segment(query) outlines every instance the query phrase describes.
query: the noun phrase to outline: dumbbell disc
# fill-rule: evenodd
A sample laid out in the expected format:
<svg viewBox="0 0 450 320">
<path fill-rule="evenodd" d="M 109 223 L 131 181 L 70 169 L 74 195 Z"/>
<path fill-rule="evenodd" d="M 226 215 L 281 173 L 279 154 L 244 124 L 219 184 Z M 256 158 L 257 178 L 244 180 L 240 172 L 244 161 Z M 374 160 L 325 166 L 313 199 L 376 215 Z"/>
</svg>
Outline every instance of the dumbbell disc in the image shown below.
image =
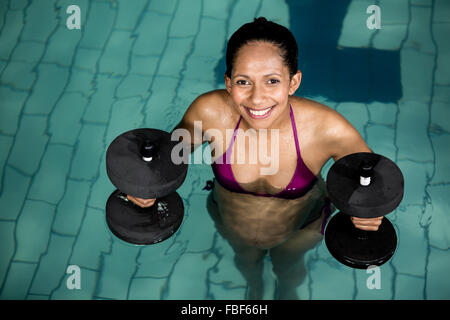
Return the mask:
<svg viewBox="0 0 450 320">
<path fill-rule="evenodd" d="M 109 228 L 114 235 L 123 240 L 130 243 L 140 245 L 145 245 L 156 244 L 169 238 L 177 231 L 181 224 L 184 216 L 184 207 L 182 199 L 176 191 L 155 201 L 154 205 L 148 208 L 142 208 L 129 201 L 123 199 L 127 196 L 117 189 L 109 196 L 106 206 L 106 220 Z"/>
<path fill-rule="evenodd" d="M 188 168 L 187 159 L 181 157 L 186 155 L 181 147 L 178 153 L 174 148 L 180 145 L 178 141 L 171 141 L 171 134 L 162 130 L 146 128 L 141 128 L 128 131 L 115 138 L 108 147 L 106 155 L 106 167 L 108 176 L 112 183 L 120 190 L 135 197 L 146 199 L 159 198 L 163 197 L 171 193 L 184 183 Z M 157 154 L 151 161 L 145 161 L 141 154 L 141 146 L 145 141 L 149 141 L 156 146 Z M 174 154 L 177 159 L 171 159 Z M 180 161 L 185 159 L 185 163 Z"/>
<path fill-rule="evenodd" d="M 328 249 L 332 256 L 341 263 L 353 268 L 366 269 L 372 265 L 379 266 L 387 262 L 394 254 L 397 244 L 397 238 L 395 230 L 391 222 L 385 216 L 382 220 L 382 224 L 379 227 L 378 231 L 374 231 L 368 232 L 367 238 L 359 238 L 349 215 L 339 212 L 329 221 L 326 229 L 325 238 L 325 242 Z"/>
<path fill-rule="evenodd" d="M 393 211 L 400 203 L 403 197 L 404 191 L 404 179 L 401 171 L 395 163 L 389 159 L 379 154 L 364 152 L 350 154 L 340 159 L 333 164 L 328 173 L 326 182 L 328 195 L 330 199 L 337 208 L 349 215 L 362 218 L 373 218 L 383 216 Z M 361 164 L 365 161 L 370 161 L 373 165 L 373 176 L 368 186 L 362 186 L 360 183 L 360 170 Z"/>
</svg>

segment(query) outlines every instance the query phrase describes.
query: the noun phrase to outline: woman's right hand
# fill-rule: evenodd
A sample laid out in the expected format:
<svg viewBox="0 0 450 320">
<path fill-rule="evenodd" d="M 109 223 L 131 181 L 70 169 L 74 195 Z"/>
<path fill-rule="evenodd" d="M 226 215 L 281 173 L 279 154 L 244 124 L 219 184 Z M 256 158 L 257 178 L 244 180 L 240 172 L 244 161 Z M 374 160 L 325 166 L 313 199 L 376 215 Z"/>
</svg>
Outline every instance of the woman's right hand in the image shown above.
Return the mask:
<svg viewBox="0 0 450 320">
<path fill-rule="evenodd" d="M 156 198 L 152 199 L 144 199 L 135 197 L 128 195 L 127 194 L 127 199 L 131 201 L 140 207 L 145 208 L 152 207 L 156 200 Z"/>
</svg>

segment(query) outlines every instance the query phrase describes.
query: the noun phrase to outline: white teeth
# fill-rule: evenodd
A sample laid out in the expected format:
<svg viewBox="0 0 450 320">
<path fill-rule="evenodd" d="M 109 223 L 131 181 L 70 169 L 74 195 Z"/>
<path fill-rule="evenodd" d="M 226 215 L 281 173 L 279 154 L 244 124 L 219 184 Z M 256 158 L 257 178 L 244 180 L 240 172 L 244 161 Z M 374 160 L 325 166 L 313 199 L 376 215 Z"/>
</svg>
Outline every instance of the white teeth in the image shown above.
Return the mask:
<svg viewBox="0 0 450 320">
<path fill-rule="evenodd" d="M 273 108 L 271 107 L 268 108 L 264 110 L 259 111 L 255 111 L 251 109 L 249 109 L 249 112 L 254 115 L 259 116 L 261 116 L 266 114 Z"/>
</svg>

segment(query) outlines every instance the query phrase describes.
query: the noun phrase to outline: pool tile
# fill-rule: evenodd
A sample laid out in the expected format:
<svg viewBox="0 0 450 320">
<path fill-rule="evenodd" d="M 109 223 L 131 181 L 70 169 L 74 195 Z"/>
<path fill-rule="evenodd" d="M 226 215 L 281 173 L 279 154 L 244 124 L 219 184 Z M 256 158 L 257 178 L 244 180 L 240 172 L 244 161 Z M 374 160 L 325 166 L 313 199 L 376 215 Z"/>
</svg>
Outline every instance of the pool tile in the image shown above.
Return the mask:
<svg viewBox="0 0 450 320">
<path fill-rule="evenodd" d="M 450 205 L 448 201 L 448 196 L 450 189 L 449 185 L 437 185 L 428 187 L 427 190 L 431 199 L 431 203 L 427 205 L 426 210 L 429 211 L 429 237 L 431 248 L 438 250 L 448 250 L 450 247 L 450 238 L 448 234 L 448 231 L 450 227 L 450 219 L 448 213 L 450 209 Z"/>
<path fill-rule="evenodd" d="M 434 13 L 433 22 L 450 22 L 450 3 L 446 0 L 437 0 L 435 1 L 434 2 Z"/>
<path fill-rule="evenodd" d="M 354 272 L 351 268 L 341 265 L 331 268 L 325 261 L 317 261 L 308 272 L 310 277 L 312 286 L 311 299 L 323 299 L 332 300 L 353 299 L 355 292 L 355 279 L 353 273 Z"/>
<path fill-rule="evenodd" d="M 82 223 L 81 228 L 77 236 L 76 240 L 69 263 L 75 265 L 93 270 L 98 270 L 101 266 L 103 255 L 111 251 L 112 235 L 107 228 L 106 220 L 104 211 L 87 207 Z"/>
<path fill-rule="evenodd" d="M 432 75 L 434 64 L 434 57 L 428 54 L 422 53 L 416 50 L 410 48 L 401 50 L 400 56 L 402 84 L 403 100 L 412 100 L 424 102 L 429 102 L 431 93 L 431 82 L 433 77 Z M 415 76 L 420 73 L 420 77 Z"/>
<path fill-rule="evenodd" d="M 163 293 L 167 288 L 167 278 L 132 278 L 130 285 L 128 298 L 131 300 L 160 300 Z"/>
<path fill-rule="evenodd" d="M 186 242 L 181 242 L 177 240 L 179 233 L 182 229 L 182 225 L 180 229 L 170 238 L 162 242 L 152 245 L 142 247 L 142 249 L 137 260 L 138 268 L 134 277 L 139 278 L 167 278 L 171 273 L 174 266 L 186 250 L 187 244 Z"/>
<path fill-rule="evenodd" d="M 156 54 L 158 55 L 162 53 L 167 40 L 167 35 L 169 24 L 171 17 L 153 12 L 148 12 L 143 18 L 141 23 L 135 32 L 137 34 L 137 38 L 134 46 L 132 52 L 139 55 L 143 55 Z"/>
<path fill-rule="evenodd" d="M 405 300 L 419 300 L 424 299 L 424 294 L 423 289 L 425 285 L 425 281 L 423 277 L 420 277 L 403 274 L 397 274 L 395 281 L 395 292 L 394 299 Z"/>
<path fill-rule="evenodd" d="M 107 41 L 115 20 L 118 11 L 112 8 L 111 3 L 105 2 L 90 2 L 89 13 L 89 17 L 86 22 L 82 21 L 83 35 L 82 39 L 79 44 L 83 47 L 90 48 L 102 49 Z"/>
<path fill-rule="evenodd" d="M 398 154 L 398 159 L 410 159 L 418 161 L 428 161 L 432 160 L 432 154 L 431 145 L 428 137 L 427 136 L 428 116 L 423 116 L 429 113 L 428 112 L 429 107 L 426 103 L 415 101 L 401 101 L 399 104 L 399 110 L 396 136 L 396 144 L 399 149 Z M 417 153 L 417 146 L 421 146 L 421 152 Z"/>
<path fill-rule="evenodd" d="M 50 40 L 46 45 L 46 51 L 42 61 L 49 63 L 53 63 L 69 67 L 72 63 L 74 55 L 76 52 L 78 44 L 81 38 L 81 32 L 78 30 L 70 30 L 65 26 L 60 26 L 57 30 L 52 36 Z M 63 10 L 65 11 L 65 7 Z"/>
<path fill-rule="evenodd" d="M 0 295 L 0 300 L 22 300 L 26 298 L 36 267 L 36 264 L 32 263 L 12 262 L 10 267 Z"/>
<path fill-rule="evenodd" d="M 435 54 L 435 46 L 431 37 L 431 31 L 429 27 L 423 27 L 430 25 L 431 15 L 431 9 L 426 7 L 411 7 L 411 21 L 408 28 L 408 37 L 404 45 L 404 49 L 412 48 L 421 52 L 422 53 Z"/>
<path fill-rule="evenodd" d="M 79 137 L 78 143 L 75 149 L 75 154 L 72 160 L 69 177 L 77 179 L 86 179 L 90 180 L 95 178 L 98 174 L 98 164 L 102 154 L 104 151 L 104 139 L 105 127 L 98 125 L 83 124 Z"/>
<path fill-rule="evenodd" d="M 108 123 L 110 110 L 115 100 L 115 91 L 120 81 L 120 77 L 113 77 L 110 75 L 105 75 L 97 74 L 94 79 L 92 86 L 94 92 L 92 96 L 90 96 L 90 100 L 86 110 L 83 116 L 83 120 L 94 122 L 104 123 Z"/>
<path fill-rule="evenodd" d="M 49 119 L 49 127 L 48 131 L 50 135 L 50 143 L 61 143 L 69 145 L 73 145 L 76 143 L 82 125 L 81 125 L 80 121 L 85 108 L 86 108 L 87 102 L 86 98 L 77 93 L 65 93 L 58 102 Z"/>
<path fill-rule="evenodd" d="M 218 2 L 210 1 L 204 1 L 203 4 L 203 9 L 202 16 L 207 17 L 211 17 L 217 19 L 226 20 L 230 14 L 230 10 L 232 6 L 233 2 L 223 1 L 216 1 Z"/>
<path fill-rule="evenodd" d="M 350 47 L 354 48 L 369 47 L 371 37 L 378 31 L 375 29 L 367 29 L 366 22 L 370 15 L 366 13 L 367 7 L 374 2 L 362 1 L 351 1 L 347 9 L 347 13 L 342 22 L 342 26 L 340 34 L 338 38 L 338 45 L 344 47 Z M 381 24 L 383 24 L 383 10 L 381 10 L 381 18 L 382 16 Z"/>
<path fill-rule="evenodd" d="M 176 125 L 171 125 L 172 122 L 177 122 L 181 120 L 182 114 L 178 118 L 166 115 L 171 112 L 177 112 L 171 102 L 176 93 L 176 87 L 178 86 L 179 80 L 171 77 L 156 76 L 153 81 L 151 91 L 150 97 L 144 108 L 145 109 L 146 117 L 144 120 L 145 125 L 149 127 L 169 131 Z M 161 106 L 165 106 L 162 109 Z"/>
<path fill-rule="evenodd" d="M 269 20 L 276 21 L 277 23 L 289 28 L 289 21 L 290 17 L 288 5 L 284 2 L 282 2 L 275 0 L 262 0 L 260 9 L 255 16 L 264 16 Z"/>
<path fill-rule="evenodd" d="M 99 72 L 106 73 L 111 73 L 115 75 L 123 75 L 127 73 L 129 67 L 128 65 L 128 61 L 131 47 L 133 43 L 133 39 L 131 37 L 131 32 L 129 31 L 113 30 L 105 46 L 105 50 L 100 60 L 99 65 Z"/>
<path fill-rule="evenodd" d="M 17 249 L 14 256 L 14 260 L 30 262 L 39 262 L 41 255 L 47 251 L 51 227 L 54 218 L 55 210 L 55 206 L 39 201 L 26 200 L 20 216 L 17 221 L 16 237 L 17 239 Z"/>
<path fill-rule="evenodd" d="M 407 25 L 409 21 L 409 5 L 408 0 L 398 0 L 394 1 L 384 0 L 379 0 L 377 5 L 380 7 L 381 13 L 381 32 L 386 25 L 394 25 L 392 24 L 401 25 Z M 364 9 L 365 16 L 369 18 L 369 16 Z M 373 3 L 371 1 L 367 1 L 370 3 L 366 7 Z"/>
<path fill-rule="evenodd" d="M 426 185 L 427 181 L 427 175 L 429 176 L 433 170 L 431 165 L 426 166 L 420 162 L 416 162 L 411 159 L 409 160 L 398 160 L 396 163 L 401 170 L 404 177 L 404 196 L 400 206 L 415 205 L 422 205 L 424 200 L 425 194 L 424 186 Z"/>
<path fill-rule="evenodd" d="M 23 105 L 29 93 L 16 91 L 10 88 L 6 87 L 0 87 L 0 95 L 2 102 L 1 106 L 0 129 L 1 134 L 15 134 L 17 130 L 20 114 L 23 108 Z"/>
<path fill-rule="evenodd" d="M 103 256 L 102 266 L 99 279 L 98 289 L 96 292 L 96 296 L 103 298 L 116 299 L 126 299 L 128 295 L 129 285 L 131 281 L 132 277 L 136 270 L 136 260 L 140 247 L 128 245 L 114 240 L 112 244 L 112 249 L 110 253 Z"/>
<path fill-rule="evenodd" d="M 84 96 L 87 96 L 93 93 L 94 74 L 85 70 L 77 69 L 72 69 L 71 72 L 67 87 L 66 86 L 65 93 L 76 92 Z"/>
<path fill-rule="evenodd" d="M 34 40 L 44 42 L 49 38 L 57 26 L 58 22 L 57 18 L 57 14 L 54 8 L 54 4 L 50 1 L 40 1 L 42 2 L 37 2 L 27 7 L 26 12 L 26 18 L 23 31 L 21 38 L 23 40 Z"/>
<path fill-rule="evenodd" d="M 448 57 L 450 54 L 450 45 L 448 40 L 448 36 L 450 32 L 450 23 L 434 23 L 433 26 L 433 35 L 435 39 L 436 43 L 437 55 L 437 63 L 435 73 L 435 83 L 442 85 L 450 85 L 450 63 Z"/>
<path fill-rule="evenodd" d="M 193 194 L 189 196 L 189 201 L 185 207 L 185 215 L 181 231 L 177 239 L 179 241 L 185 241 L 188 243 L 187 248 L 187 252 L 199 252 L 208 250 L 212 247 L 216 229 L 214 223 L 207 210 L 206 205 L 207 194 L 203 195 L 197 194 Z"/>
<path fill-rule="evenodd" d="M 115 29 L 133 29 L 135 26 L 140 15 L 141 15 L 144 8 L 149 1 L 145 0 L 137 0 L 133 1 L 133 5 L 130 5 L 129 0 L 118 0 L 118 12 L 117 19 L 114 25 Z M 154 3 L 151 0 L 150 3 Z"/>
<path fill-rule="evenodd" d="M 395 161 L 397 150 L 395 144 L 395 129 L 387 127 L 378 125 L 372 125 L 367 128 L 367 133 L 368 137 L 366 140 L 367 145 L 376 153 L 381 154 L 386 157 L 394 161 Z"/>
<path fill-rule="evenodd" d="M 34 70 L 34 64 L 30 63 L 10 61 L 5 68 L 2 75 L 1 80 L 2 84 L 10 85 L 14 89 L 26 90 L 30 90 L 37 76 Z"/>
<path fill-rule="evenodd" d="M 86 204 L 90 189 L 89 190 L 90 185 L 88 182 L 69 180 L 64 191 L 64 195 L 56 208 L 56 215 L 53 223 L 52 230 L 60 234 L 76 236 L 79 232 L 86 208 Z"/>
<path fill-rule="evenodd" d="M 450 144 L 450 137 L 448 133 L 440 135 L 430 137 L 433 144 L 435 155 L 434 171 L 432 180 L 430 181 L 433 183 L 449 183 L 450 180 L 449 163 L 448 159 L 450 159 L 450 150 L 448 147 Z"/>
<path fill-rule="evenodd" d="M 5 21 L 0 37 L 0 43 L 2 44 L 0 47 L 0 59 L 8 59 L 14 48 L 17 44 L 18 38 L 21 32 L 23 24 L 24 14 L 22 11 L 17 11 L 9 10 L 6 15 Z"/>
<path fill-rule="evenodd" d="M 404 210 L 396 210 L 395 217 L 391 213 L 386 216 L 395 226 L 398 240 L 396 251 L 390 263 L 394 266 L 397 273 L 411 275 L 420 277 L 425 274 L 427 266 L 426 258 L 428 249 L 428 241 L 425 228 L 420 224 L 423 216 L 422 208 L 410 205 Z M 410 257 L 414 257 L 414 261 L 411 261 Z M 408 203 L 402 202 L 403 205 L 408 205 Z"/>
<path fill-rule="evenodd" d="M 382 24 L 382 28 L 378 30 L 373 39 L 373 48 L 383 50 L 401 50 L 402 42 L 406 36 L 408 30 L 406 22 L 403 24 L 391 24 L 393 25 L 386 24 Z M 384 23 L 384 20 L 381 21 Z"/>
<path fill-rule="evenodd" d="M 107 174 L 106 167 L 106 151 L 102 157 L 101 163 L 99 167 L 99 175 L 97 179 L 90 188 L 89 199 L 88 206 L 99 209 L 104 210 L 107 201 L 112 192 L 116 191 L 116 188 L 109 179 Z"/>
<path fill-rule="evenodd" d="M 339 113 L 345 117 L 357 130 L 364 139 L 364 128 L 369 118 L 368 110 L 365 104 L 361 103 L 348 102 L 344 102 L 339 104 L 336 109 Z"/>
<path fill-rule="evenodd" d="M 178 2 L 177 0 L 152 0 L 150 3 L 148 10 L 152 11 L 156 11 L 158 13 L 162 13 L 170 15 L 176 10 L 176 6 Z"/>
<path fill-rule="evenodd" d="M 256 0 L 249 0 L 245 1 L 238 1 L 233 7 L 230 11 L 228 17 L 228 30 L 226 30 L 226 40 L 228 40 L 235 31 L 244 24 L 254 19 L 258 9 L 260 5 L 260 1 Z"/>
<path fill-rule="evenodd" d="M 201 14 L 202 0 L 181 0 L 178 4 L 174 17 L 174 21 L 169 30 L 169 37 L 183 37 L 194 36 L 198 31 L 198 23 Z"/>
<path fill-rule="evenodd" d="M 49 203 L 57 204 L 61 199 L 63 195 L 66 183 L 66 178 L 68 174 L 72 153 L 72 149 L 66 146 L 56 145 L 50 145 L 47 148 L 41 161 L 41 165 L 33 179 L 29 192 L 28 197 L 35 200 L 43 200 Z"/>
<path fill-rule="evenodd" d="M 52 291 L 58 287 L 65 277 L 68 264 L 68 260 L 72 250 L 72 246 L 74 242 L 74 237 L 68 237 L 52 234 L 50 240 L 48 250 L 41 258 L 30 288 L 30 293 L 33 294 L 50 295 Z"/>
<path fill-rule="evenodd" d="M 106 147 L 108 147 L 113 140 L 118 136 L 128 131 L 133 130 L 142 126 L 143 118 L 142 110 L 144 105 L 142 100 L 137 97 L 133 97 L 119 100 L 113 104 L 112 108 L 111 117 L 109 121 L 108 128 L 106 134 Z"/>
<path fill-rule="evenodd" d="M 169 287 L 167 299 L 182 299 L 197 300 L 206 298 L 207 288 L 207 283 L 208 271 L 216 264 L 218 260 L 216 256 L 212 254 L 200 253 L 185 253 L 178 261 L 169 279 Z"/>
<path fill-rule="evenodd" d="M 14 254 L 15 246 L 16 248 L 15 239 L 15 231 L 16 223 L 9 221 L 0 221 L 0 251 L 2 254 L 2 259 L 0 259 L 0 284 L 3 284 L 6 277 L 6 274 L 11 260 Z"/>
<path fill-rule="evenodd" d="M 448 299 L 450 296 L 450 277 L 445 276 L 448 272 L 448 267 L 450 264 L 450 256 L 448 252 L 448 246 L 445 250 L 441 250 L 437 248 L 431 247 L 430 252 L 428 268 L 426 275 L 426 285 L 425 290 L 427 299 Z"/>
<path fill-rule="evenodd" d="M 141 56 L 133 54 L 132 53 L 131 60 L 131 68 L 130 73 L 132 74 L 136 74 L 149 76 L 153 77 L 158 66 L 160 59 L 160 57 L 155 55 L 149 55 Z"/>
<path fill-rule="evenodd" d="M 2 189 L 0 196 L 0 206 L 2 209 L 0 212 L 0 219 L 17 219 L 27 193 L 31 178 L 20 173 L 18 171 L 6 166 L 3 172 L 4 177 Z"/>
<path fill-rule="evenodd" d="M 182 71 L 184 66 L 184 63 L 190 52 L 193 40 L 192 38 L 171 38 L 168 40 L 167 47 L 165 53 L 162 58 L 159 65 L 158 75 L 163 76 L 169 76 L 178 77 Z"/>
<path fill-rule="evenodd" d="M 45 48 L 45 44 L 33 41 L 34 42 L 28 41 L 22 41 L 17 44 L 17 46 L 14 51 L 12 58 L 13 61 L 23 61 L 29 63 L 36 64 L 41 58 Z"/>
<path fill-rule="evenodd" d="M 27 114 L 43 114 L 47 115 L 51 112 L 60 96 L 63 92 L 67 83 L 69 74 L 69 70 L 60 66 L 51 64 L 39 64 L 36 70 L 37 80 L 33 88 L 32 93 L 25 106 L 24 112 Z"/>
<path fill-rule="evenodd" d="M 393 103 L 385 103 L 373 102 L 367 105 L 369 112 L 370 121 L 373 123 L 379 124 L 394 125 L 396 121 L 396 114 L 398 111 L 398 106 Z"/>
<path fill-rule="evenodd" d="M 93 72 L 96 70 L 96 66 L 101 54 L 101 50 L 100 49 L 90 48 L 84 48 L 78 47 L 75 56 L 73 67 L 78 68 L 89 71 L 89 72 Z"/>
<path fill-rule="evenodd" d="M 117 97 L 120 99 L 128 98 L 131 97 L 136 96 L 143 100 L 147 99 L 149 95 L 150 90 L 152 81 L 152 77 L 143 75 L 129 74 L 131 75 L 126 76 L 117 89 Z"/>
<path fill-rule="evenodd" d="M 20 124 L 8 162 L 11 165 L 27 174 L 33 174 L 38 168 L 40 160 L 45 151 L 45 148 L 48 141 L 48 137 L 45 133 L 47 118 L 41 117 L 23 115 Z"/>
</svg>

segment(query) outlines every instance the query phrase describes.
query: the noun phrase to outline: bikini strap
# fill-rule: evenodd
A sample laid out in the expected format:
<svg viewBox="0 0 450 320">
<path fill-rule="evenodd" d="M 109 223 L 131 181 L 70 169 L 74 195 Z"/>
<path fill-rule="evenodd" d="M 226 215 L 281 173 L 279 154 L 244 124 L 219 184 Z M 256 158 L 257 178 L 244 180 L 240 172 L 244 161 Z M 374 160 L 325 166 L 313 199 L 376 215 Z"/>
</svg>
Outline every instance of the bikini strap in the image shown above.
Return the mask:
<svg viewBox="0 0 450 320">
<path fill-rule="evenodd" d="M 290 113 L 292 126 L 294 135 L 296 148 L 297 152 L 298 159 L 300 159 L 301 155 L 300 154 L 299 144 L 298 139 L 296 126 L 295 122 L 295 118 L 293 112 L 291 104 L 290 105 Z"/>
<path fill-rule="evenodd" d="M 229 164 L 230 162 L 230 153 L 229 153 L 234 143 L 236 136 L 237 130 L 239 126 L 240 122 L 242 118 L 242 116 L 240 116 L 236 126 L 233 133 L 232 139 L 227 149 L 225 154 L 226 156 L 226 163 Z"/>
</svg>

